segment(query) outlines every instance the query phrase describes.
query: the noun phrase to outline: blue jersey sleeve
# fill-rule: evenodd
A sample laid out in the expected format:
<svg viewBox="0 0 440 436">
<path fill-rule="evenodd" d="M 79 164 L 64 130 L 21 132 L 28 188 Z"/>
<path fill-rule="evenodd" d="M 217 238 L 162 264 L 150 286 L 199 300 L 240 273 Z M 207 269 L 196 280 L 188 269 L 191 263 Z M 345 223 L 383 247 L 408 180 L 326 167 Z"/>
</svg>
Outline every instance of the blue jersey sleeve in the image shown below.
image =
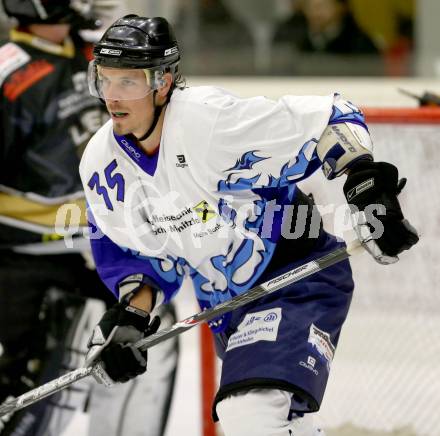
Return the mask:
<svg viewBox="0 0 440 436">
<path fill-rule="evenodd" d="M 172 261 L 167 262 L 168 267 L 166 269 L 162 266 L 164 260 L 143 256 L 131 250 L 117 245 L 99 230 L 89 209 L 88 213 L 89 225 L 91 233 L 91 247 L 98 274 L 109 290 L 118 298 L 120 285 L 129 277 L 135 277 L 139 282 L 153 287 L 160 295 L 156 300 L 165 303 L 170 301 L 179 290 L 183 279 L 183 274 L 177 273 L 176 268 L 168 268 Z"/>
</svg>

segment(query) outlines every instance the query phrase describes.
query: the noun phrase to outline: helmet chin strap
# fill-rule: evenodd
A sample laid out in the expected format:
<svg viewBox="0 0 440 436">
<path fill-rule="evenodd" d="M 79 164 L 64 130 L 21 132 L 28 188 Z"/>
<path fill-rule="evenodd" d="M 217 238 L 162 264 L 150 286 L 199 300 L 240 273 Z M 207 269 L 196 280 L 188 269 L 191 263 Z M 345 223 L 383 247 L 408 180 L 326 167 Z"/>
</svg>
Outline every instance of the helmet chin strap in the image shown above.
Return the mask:
<svg viewBox="0 0 440 436">
<path fill-rule="evenodd" d="M 152 133 L 154 130 L 156 126 L 162 111 L 163 107 L 164 106 L 157 106 L 155 100 L 156 95 L 158 90 L 154 90 L 153 97 L 154 113 L 154 117 L 152 123 L 150 127 L 145 134 L 138 138 L 136 139 L 139 141 L 143 141 L 149 137 Z"/>
</svg>

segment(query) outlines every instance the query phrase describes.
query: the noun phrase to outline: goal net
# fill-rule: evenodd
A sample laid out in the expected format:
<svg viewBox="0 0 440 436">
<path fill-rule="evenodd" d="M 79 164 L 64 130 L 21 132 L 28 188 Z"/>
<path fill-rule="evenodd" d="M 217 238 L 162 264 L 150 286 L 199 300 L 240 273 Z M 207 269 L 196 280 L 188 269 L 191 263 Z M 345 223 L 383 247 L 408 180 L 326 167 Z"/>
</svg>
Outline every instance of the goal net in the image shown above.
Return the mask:
<svg viewBox="0 0 440 436">
<path fill-rule="evenodd" d="M 385 267 L 374 263 L 367 255 L 353 258 L 352 263 L 356 286 L 352 307 L 342 333 L 327 390 L 318 418 L 330 436 L 360 435 L 440 436 L 440 251 L 438 244 L 440 233 L 440 148 L 440 109 L 366 109 L 365 113 L 375 147 L 375 158 L 393 163 L 398 167 L 400 177 L 408 177 L 408 182 L 399 199 L 406 216 L 417 229 L 421 237 L 418 245 L 410 252 L 402 254 L 401 259 L 397 264 Z M 328 196 L 338 202 L 334 193 Z"/>
<path fill-rule="evenodd" d="M 411 109 L 367 109 L 365 113 L 375 147 L 375 158 L 393 163 L 399 168 L 400 177 L 408 177 L 408 182 L 399 199 L 407 218 L 417 229 L 421 236 L 419 244 L 410 252 L 404 253 L 397 265 L 380 266 L 366 253 L 351 259 L 356 286 L 351 310 L 343 329 L 323 404 L 315 420 L 326 430 L 328 436 L 440 436 L 440 250 L 439 246 L 440 232 L 440 109 L 431 108 Z M 342 192 L 343 179 L 326 183 L 321 174 L 316 174 L 301 187 L 306 192 L 313 192 L 317 203 L 326 207 L 324 219 L 327 229 L 348 240 L 353 239 L 353 233 L 348 230 L 348 221 L 341 211 L 345 202 Z M 201 367 L 211 377 L 217 362 L 205 352 Z M 210 423 L 209 407 L 203 415 L 204 436 L 213 436 L 216 431 Z M 213 385 L 208 383 L 205 401 L 212 395 Z M 334 205 L 333 212 L 329 209 L 327 205 Z"/>
</svg>

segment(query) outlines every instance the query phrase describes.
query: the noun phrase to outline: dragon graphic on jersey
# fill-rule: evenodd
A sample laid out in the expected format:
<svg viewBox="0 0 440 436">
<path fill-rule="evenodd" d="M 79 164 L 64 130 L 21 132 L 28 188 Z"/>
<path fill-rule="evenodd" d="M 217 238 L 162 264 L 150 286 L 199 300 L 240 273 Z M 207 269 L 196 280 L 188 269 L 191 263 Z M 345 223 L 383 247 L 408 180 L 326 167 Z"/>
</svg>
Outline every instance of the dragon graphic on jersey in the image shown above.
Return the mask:
<svg viewBox="0 0 440 436">
<path fill-rule="evenodd" d="M 272 188 L 285 186 L 294 181 L 299 181 L 307 177 L 322 165 L 314 151 L 318 141 L 314 138 L 304 144 L 298 154 L 293 163 L 286 162 L 281 169 L 279 178 L 269 174 L 267 181 L 262 179 L 262 175 L 258 174 L 251 177 L 240 177 L 234 180 L 237 173 L 231 172 L 225 180 L 220 180 L 217 185 L 220 192 L 234 191 L 258 188 Z M 245 156 L 254 153 L 251 151 L 244 154 L 239 160 L 240 162 L 246 160 Z M 312 154 L 309 150 L 313 150 Z M 253 169 L 251 165 L 249 169 Z M 267 158 L 260 158 L 262 160 Z"/>
<path fill-rule="evenodd" d="M 240 159 L 237 160 L 236 164 L 232 167 L 226 170 L 225 171 L 225 172 L 232 171 L 236 171 L 243 170 L 252 169 L 253 165 L 261 161 L 268 159 L 268 157 L 261 157 L 256 155 L 255 153 L 260 151 L 258 150 L 254 150 L 246 152 L 242 155 Z"/>
<path fill-rule="evenodd" d="M 233 229 L 236 225 L 237 212 L 234 210 L 224 198 L 220 198 L 219 202 L 218 203 L 218 208 L 219 214 L 225 223 L 226 223 L 232 227 Z"/>
<path fill-rule="evenodd" d="M 222 180 L 218 182 L 218 190 L 222 192 L 225 191 L 234 191 L 252 189 L 253 185 L 259 180 L 260 176 L 261 175 L 257 175 L 251 178 L 238 178 L 235 182 L 231 181 L 232 177 L 237 173 L 231 173 L 226 180 Z"/>
<path fill-rule="evenodd" d="M 212 257 L 210 261 L 213 267 L 221 274 L 220 279 L 212 283 L 195 270 L 191 268 L 191 276 L 197 297 L 202 307 L 212 307 L 246 291 L 252 285 L 265 269 L 273 254 L 279 234 L 275 231 L 269 233 L 269 237 L 261 237 L 264 222 L 265 212 L 270 200 L 277 198 L 281 206 L 292 203 L 295 195 L 295 182 L 307 177 L 322 165 L 314 152 L 317 140 L 313 139 L 304 144 L 293 163 L 288 162 L 282 166 L 279 177 L 269 175 L 264 185 L 260 182 L 261 174 L 248 177 L 240 177 L 232 181 L 235 172 L 228 175 L 227 179 L 218 181 L 219 190 L 226 192 L 248 189 L 259 195 L 259 199 L 253 201 L 254 211 L 259 211 L 258 215 L 249 217 L 243 222 L 243 226 L 248 234 L 255 234 L 253 238 L 246 238 L 230 243 L 226 253 Z M 243 154 L 235 166 L 225 171 L 248 170 L 254 170 L 253 166 L 266 158 L 256 156 L 254 150 Z M 236 226 L 237 212 L 223 199 L 218 203 L 219 215 L 227 218 L 226 222 L 232 227 Z M 221 331 L 227 323 L 225 319 L 220 318 L 210 325 L 214 331 Z M 284 188 L 284 195 L 280 198 L 279 193 L 280 188 Z M 273 228 L 279 228 L 279 223 L 275 222 Z M 274 221 L 280 221 L 278 216 Z"/>
</svg>

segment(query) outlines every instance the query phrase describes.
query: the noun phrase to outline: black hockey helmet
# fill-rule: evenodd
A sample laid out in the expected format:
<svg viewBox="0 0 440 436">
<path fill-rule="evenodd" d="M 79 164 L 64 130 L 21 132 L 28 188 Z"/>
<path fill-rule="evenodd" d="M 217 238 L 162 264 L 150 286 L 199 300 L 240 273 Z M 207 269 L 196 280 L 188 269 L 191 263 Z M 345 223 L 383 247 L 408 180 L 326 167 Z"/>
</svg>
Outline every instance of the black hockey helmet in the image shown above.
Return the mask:
<svg viewBox="0 0 440 436">
<path fill-rule="evenodd" d="M 25 25 L 42 23 L 47 24 L 54 24 L 67 23 L 77 28 L 90 29 L 97 29 L 101 23 L 93 13 L 93 0 L 1 0 L 3 5 L 4 10 L 7 15 L 14 18 L 21 24 Z"/>
<path fill-rule="evenodd" d="M 173 73 L 180 60 L 180 52 L 173 29 L 165 18 L 159 17 L 148 18 L 135 15 L 127 15 L 113 23 L 104 34 L 99 42 L 95 45 L 94 54 L 97 65 L 119 68 L 167 69 Z"/>
<path fill-rule="evenodd" d="M 169 96 L 176 85 L 175 81 L 179 79 L 178 66 L 180 59 L 180 53 L 174 33 L 170 25 L 166 19 L 161 17 L 148 18 L 131 14 L 119 19 L 109 27 L 100 40 L 94 47 L 94 59 L 89 63 L 88 76 L 89 88 L 91 95 L 103 99 L 133 100 L 142 98 L 164 85 L 162 78 L 165 73 L 172 73 L 173 81 Z M 122 69 L 132 69 L 143 70 L 144 74 L 143 79 L 138 76 L 137 80 L 125 82 L 126 86 L 122 86 L 122 81 L 116 88 L 117 92 L 109 93 L 109 77 L 103 77 L 102 70 L 103 68 Z"/>
</svg>

